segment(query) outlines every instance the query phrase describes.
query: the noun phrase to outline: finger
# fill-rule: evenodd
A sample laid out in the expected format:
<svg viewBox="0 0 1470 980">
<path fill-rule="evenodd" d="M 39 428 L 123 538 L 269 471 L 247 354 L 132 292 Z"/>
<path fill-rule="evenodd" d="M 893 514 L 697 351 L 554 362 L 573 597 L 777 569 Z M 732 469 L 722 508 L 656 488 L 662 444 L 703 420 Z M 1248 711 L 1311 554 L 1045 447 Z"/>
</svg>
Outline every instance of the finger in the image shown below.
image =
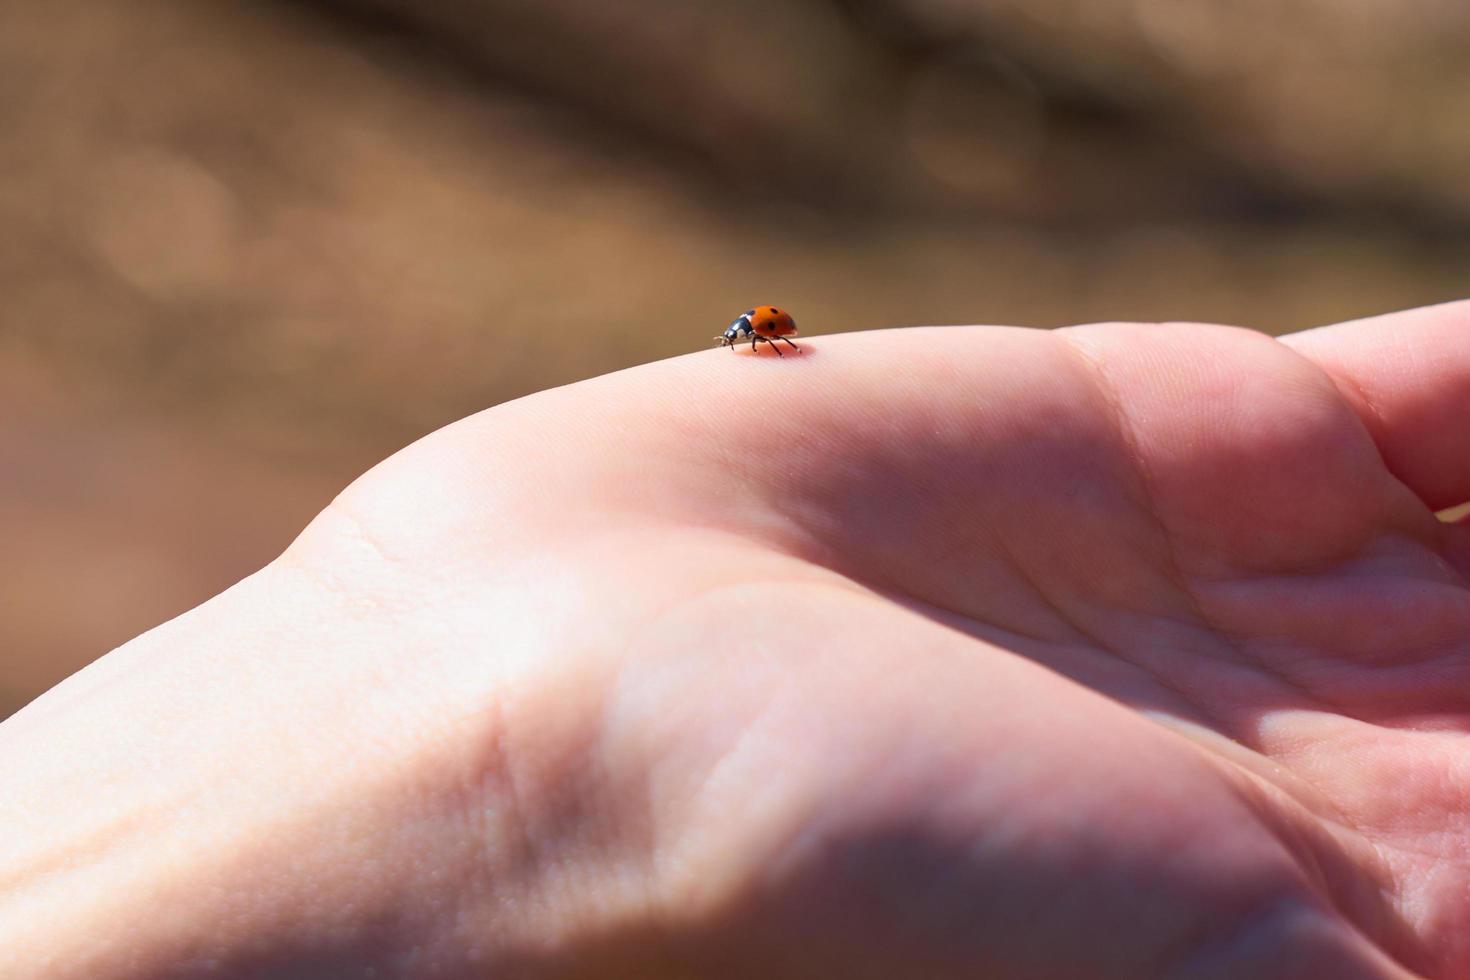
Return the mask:
<svg viewBox="0 0 1470 980">
<path fill-rule="evenodd" d="M 1470 425 L 1464 424 L 1470 409 L 1470 302 L 1461 301 L 1323 327 L 1283 337 L 1283 342 L 1305 355 L 1328 373 L 1368 427 L 1389 470 L 1435 510 L 1470 501 Z"/>
<path fill-rule="evenodd" d="M 845 572 L 863 568 L 866 580 L 960 609 L 970 596 L 998 597 L 1009 582 L 997 563 L 972 560 L 996 549 L 997 528 L 1034 524 L 1052 527 L 1068 513 L 1069 545 L 1056 556 L 1093 576 L 1101 537 L 1139 523 L 1126 455 L 1079 359 L 1047 332 L 1009 328 L 916 328 L 825 337 L 784 359 L 739 355 L 689 356 L 625 371 L 504 405 L 445 430 L 396 458 L 344 496 L 342 503 L 367 517 L 385 552 L 443 562 L 444 552 L 492 540 L 498 556 L 545 551 L 549 537 L 583 546 L 620 529 L 629 533 L 628 553 L 647 553 L 665 527 L 730 532 Z M 463 536 L 464 514 L 473 513 L 486 534 Z M 1025 616 L 1017 628 L 1041 628 Z"/>
<path fill-rule="evenodd" d="M 453 554 L 462 573 L 484 566 L 483 552 L 534 559 L 554 544 L 585 549 L 616 536 L 619 557 L 647 553 L 668 529 L 699 529 L 742 540 L 1029 635 L 1044 636 L 1057 617 L 1026 577 L 1109 609 L 1142 595 L 1176 597 L 1168 579 L 1184 567 L 1211 574 L 1230 561 L 1258 569 L 1294 566 L 1340 551 L 1344 534 L 1381 516 L 1380 489 L 1413 503 L 1402 487 L 1382 473 L 1375 447 L 1322 372 L 1263 335 L 1226 327 L 1104 325 L 1062 333 L 1008 328 L 918 328 L 823 337 L 787 359 L 706 352 L 625 371 L 501 406 L 440 432 L 387 463 L 338 501 L 364 518 L 380 551 L 417 567 L 444 567 Z M 1191 555 L 1179 554 L 1164 522 L 1187 529 Z M 1148 486 L 1139 472 L 1138 456 L 1149 457 Z"/>
</svg>

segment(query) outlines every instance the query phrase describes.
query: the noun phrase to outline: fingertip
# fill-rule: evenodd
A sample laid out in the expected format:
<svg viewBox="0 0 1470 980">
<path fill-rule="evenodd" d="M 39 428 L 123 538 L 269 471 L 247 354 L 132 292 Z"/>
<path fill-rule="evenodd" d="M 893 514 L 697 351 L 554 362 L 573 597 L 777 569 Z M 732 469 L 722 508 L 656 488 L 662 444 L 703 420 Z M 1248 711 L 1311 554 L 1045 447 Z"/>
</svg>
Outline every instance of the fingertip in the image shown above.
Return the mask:
<svg viewBox="0 0 1470 980">
<path fill-rule="evenodd" d="M 1280 338 L 1282 342 L 1311 360 L 1327 374 L 1370 431 L 1388 468 L 1432 508 L 1437 510 L 1470 501 L 1470 427 L 1465 424 L 1470 411 L 1470 301 L 1459 301 L 1321 327 Z"/>
</svg>

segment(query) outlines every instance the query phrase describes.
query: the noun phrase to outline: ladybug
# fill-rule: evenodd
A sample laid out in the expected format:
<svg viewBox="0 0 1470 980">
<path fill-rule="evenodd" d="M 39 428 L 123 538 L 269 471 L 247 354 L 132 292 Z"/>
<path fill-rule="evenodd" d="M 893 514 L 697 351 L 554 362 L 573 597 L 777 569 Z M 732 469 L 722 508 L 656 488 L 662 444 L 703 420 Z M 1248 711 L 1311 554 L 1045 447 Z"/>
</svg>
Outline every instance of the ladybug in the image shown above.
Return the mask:
<svg viewBox="0 0 1470 980">
<path fill-rule="evenodd" d="M 750 309 L 734 320 L 720 337 L 714 338 L 720 341 L 721 346 L 735 347 L 738 342 L 750 337 L 752 350 L 762 341 L 769 343 L 779 356 L 784 356 L 775 341 L 781 340 L 795 350 L 801 349 L 787 338 L 798 333 L 795 321 L 790 314 L 775 307 L 766 305 Z"/>
</svg>

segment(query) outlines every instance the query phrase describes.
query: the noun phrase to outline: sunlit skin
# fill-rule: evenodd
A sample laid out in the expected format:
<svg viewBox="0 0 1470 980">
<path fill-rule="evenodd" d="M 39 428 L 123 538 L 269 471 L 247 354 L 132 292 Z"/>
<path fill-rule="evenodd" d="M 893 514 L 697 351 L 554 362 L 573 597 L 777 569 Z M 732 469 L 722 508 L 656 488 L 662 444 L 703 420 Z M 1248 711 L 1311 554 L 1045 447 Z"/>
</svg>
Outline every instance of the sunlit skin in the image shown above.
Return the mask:
<svg viewBox="0 0 1470 980">
<path fill-rule="evenodd" d="M 1051 332 L 973 327 L 824 336 L 787 361 L 703 351 L 498 406 L 427 437 L 357 480 L 277 561 L 213 601 L 113 652 L 0 727 L 0 976 L 12 978 L 339 976 L 420 977 L 1465 977 L 1470 966 L 1470 544 L 1434 511 L 1470 498 L 1470 305 L 1451 305 L 1274 339 L 1239 329 L 1192 325 L 1097 325 Z"/>
</svg>

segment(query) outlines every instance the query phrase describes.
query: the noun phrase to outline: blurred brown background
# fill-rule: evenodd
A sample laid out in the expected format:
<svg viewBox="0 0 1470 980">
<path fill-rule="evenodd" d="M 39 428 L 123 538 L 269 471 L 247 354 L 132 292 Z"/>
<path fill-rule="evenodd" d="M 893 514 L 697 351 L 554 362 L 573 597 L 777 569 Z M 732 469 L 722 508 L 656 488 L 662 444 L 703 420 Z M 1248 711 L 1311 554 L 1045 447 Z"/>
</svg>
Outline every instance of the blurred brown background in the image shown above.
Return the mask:
<svg viewBox="0 0 1470 980">
<path fill-rule="evenodd" d="M 760 301 L 792 307 L 807 334 L 914 323 L 1003 322 L 1043 326 L 1105 318 L 1204 318 L 1278 331 L 1463 295 L 1470 236 L 1470 7 L 1456 0 L 743 0 L 128 0 L 0 0 L 0 717 L 112 646 L 208 597 L 271 558 L 354 475 L 410 439 L 475 409 L 547 386 L 702 347 L 740 310 Z"/>
</svg>

